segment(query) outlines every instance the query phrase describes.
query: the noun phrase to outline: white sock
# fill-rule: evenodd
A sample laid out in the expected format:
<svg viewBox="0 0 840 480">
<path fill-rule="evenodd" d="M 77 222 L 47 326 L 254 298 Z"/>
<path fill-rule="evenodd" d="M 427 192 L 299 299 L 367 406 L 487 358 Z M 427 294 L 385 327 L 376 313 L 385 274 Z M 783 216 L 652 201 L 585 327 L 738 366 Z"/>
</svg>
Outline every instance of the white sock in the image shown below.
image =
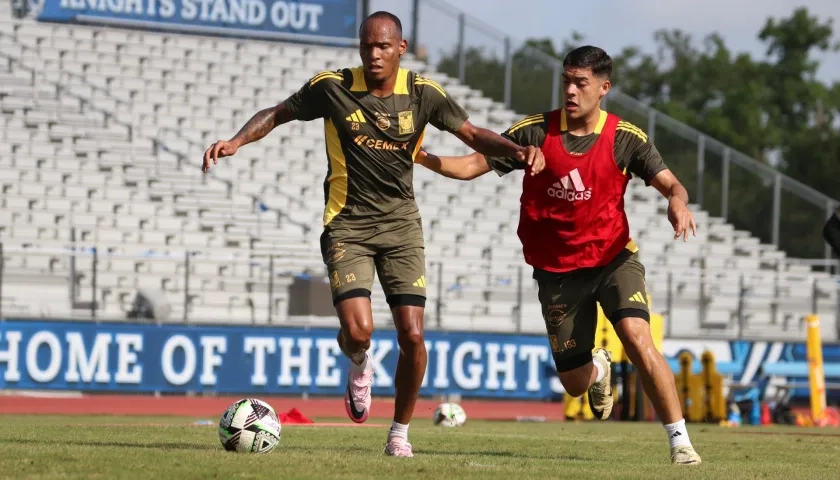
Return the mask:
<svg viewBox="0 0 840 480">
<path fill-rule="evenodd" d="M 664 425 L 664 427 L 668 436 L 671 448 L 678 446 L 691 446 L 687 430 L 685 426 L 685 420 L 684 419 L 672 424 Z"/>
<path fill-rule="evenodd" d="M 408 438 L 408 431 L 409 425 L 407 424 L 404 425 L 396 422 L 392 422 L 391 428 L 389 432 L 389 439 L 391 438 L 398 437 L 407 440 Z"/>
<path fill-rule="evenodd" d="M 602 364 L 598 361 L 593 359 L 593 363 L 596 369 L 597 373 L 596 379 L 596 383 L 599 382 L 603 380 L 606 374 L 606 372 Z"/>
<path fill-rule="evenodd" d="M 354 354 L 350 358 L 351 362 L 350 368 L 354 371 L 358 373 L 364 372 L 367 367 L 368 363 L 368 357 L 365 350 L 363 350 Z"/>
</svg>

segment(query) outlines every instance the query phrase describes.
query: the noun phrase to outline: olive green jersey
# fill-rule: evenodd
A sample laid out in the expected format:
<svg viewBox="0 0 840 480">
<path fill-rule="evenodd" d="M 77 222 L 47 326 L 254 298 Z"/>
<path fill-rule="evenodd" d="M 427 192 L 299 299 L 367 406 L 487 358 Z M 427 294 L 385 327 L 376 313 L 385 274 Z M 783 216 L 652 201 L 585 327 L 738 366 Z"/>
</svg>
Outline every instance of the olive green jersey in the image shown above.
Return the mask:
<svg viewBox="0 0 840 480">
<path fill-rule="evenodd" d="M 333 228 L 349 224 L 354 225 L 375 223 L 386 217 L 419 218 L 419 211 L 414 198 L 413 183 L 413 164 L 422 142 L 426 126 L 430 123 L 441 130 L 452 132 L 459 130 L 469 116 L 438 83 L 405 69 L 399 69 L 393 95 L 380 98 L 368 92 L 362 67 L 320 72 L 286 101 L 286 106 L 296 119 L 306 121 L 323 118 L 329 169 L 324 183 L 325 195 L 324 225 Z"/>
<path fill-rule="evenodd" d="M 614 147 L 614 157 L 620 170 L 639 177 L 649 185 L 656 174 L 667 168 L 659 152 L 643 131 L 626 120 L 620 120 L 616 128 Z M 545 140 L 550 111 L 527 117 L 513 125 L 502 135 L 521 146 L 541 146 Z M 599 137 L 599 132 L 583 136 L 576 136 L 569 133 L 566 127 L 565 110 L 561 117 L 562 141 L 567 151 L 573 155 L 577 153 L 583 154 L 591 148 Z M 488 165 L 501 176 L 515 169 L 521 169 L 525 166 L 515 158 L 487 157 Z M 606 118 L 606 112 L 602 112 L 602 126 Z"/>
</svg>

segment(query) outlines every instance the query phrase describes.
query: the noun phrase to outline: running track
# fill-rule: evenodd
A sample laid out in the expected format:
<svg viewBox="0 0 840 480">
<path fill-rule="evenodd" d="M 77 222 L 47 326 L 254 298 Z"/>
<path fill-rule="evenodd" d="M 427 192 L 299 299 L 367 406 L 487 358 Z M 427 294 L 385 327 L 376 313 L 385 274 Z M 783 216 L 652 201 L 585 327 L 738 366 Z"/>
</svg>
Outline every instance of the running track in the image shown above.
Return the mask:
<svg viewBox="0 0 840 480">
<path fill-rule="evenodd" d="M 83 395 L 77 396 L 13 395 L 0 396 L 0 414 L 116 415 L 164 415 L 214 418 L 222 414 L 229 404 L 243 396 L 206 397 L 114 395 Z M 459 403 L 471 419 L 490 420 L 520 420 L 524 417 L 541 417 L 545 421 L 563 421 L 563 403 L 464 400 Z M 278 413 L 296 408 L 309 419 L 346 417 L 343 398 L 324 398 L 308 399 L 284 397 L 257 396 L 272 405 Z M 388 420 L 393 417 L 394 410 L 393 399 L 374 398 L 370 418 Z M 440 401 L 421 399 L 416 406 L 414 416 L 430 418 Z"/>
</svg>

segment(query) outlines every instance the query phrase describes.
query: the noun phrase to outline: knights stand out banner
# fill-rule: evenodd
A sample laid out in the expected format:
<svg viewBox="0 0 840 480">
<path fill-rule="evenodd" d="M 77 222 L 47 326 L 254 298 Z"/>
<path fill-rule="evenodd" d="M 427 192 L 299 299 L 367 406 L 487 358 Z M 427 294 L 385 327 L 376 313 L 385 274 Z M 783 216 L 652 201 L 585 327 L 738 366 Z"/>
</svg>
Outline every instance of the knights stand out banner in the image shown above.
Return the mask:
<svg viewBox="0 0 840 480">
<path fill-rule="evenodd" d="M 164 30 L 186 33 L 260 38 L 270 40 L 289 40 L 347 44 L 352 43 L 357 36 L 358 15 L 358 4 L 355 0 L 103 0 L 30 0 L 30 14 L 40 21 L 70 23 L 81 23 Z"/>
</svg>

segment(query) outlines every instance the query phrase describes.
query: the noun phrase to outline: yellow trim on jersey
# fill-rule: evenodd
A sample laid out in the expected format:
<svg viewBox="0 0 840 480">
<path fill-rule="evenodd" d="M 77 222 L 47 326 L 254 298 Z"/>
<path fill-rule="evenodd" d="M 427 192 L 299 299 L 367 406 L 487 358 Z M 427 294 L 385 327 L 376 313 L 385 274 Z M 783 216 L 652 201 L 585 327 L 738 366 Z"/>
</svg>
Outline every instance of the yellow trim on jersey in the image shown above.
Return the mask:
<svg viewBox="0 0 840 480">
<path fill-rule="evenodd" d="M 601 110 L 599 120 L 594 131 L 595 134 L 599 134 L 600 135 L 604 127 L 608 117 L 607 111 Z"/>
<path fill-rule="evenodd" d="M 435 81 L 430 79 L 425 78 L 418 75 L 415 78 L 415 85 L 426 85 L 431 87 L 438 91 L 443 97 L 448 96 L 442 86 Z"/>
<path fill-rule="evenodd" d="M 408 81 L 409 76 L 409 72 L 407 69 L 399 68 L 398 71 L 395 86 L 394 94 L 399 95 L 410 95 Z"/>
<path fill-rule="evenodd" d="M 327 153 L 330 164 L 330 175 L 328 179 L 328 200 L 325 206 L 323 221 L 325 226 L 329 224 L 341 211 L 344 207 L 347 199 L 348 185 L 346 158 L 343 151 L 337 129 L 331 119 L 325 119 L 325 136 Z"/>
<path fill-rule="evenodd" d="M 353 78 L 353 82 L 350 89 L 351 92 L 362 91 L 368 91 L 364 75 L 363 67 L 356 67 L 350 69 L 352 73 Z"/>
<path fill-rule="evenodd" d="M 648 141 L 648 137 L 645 132 L 638 127 L 629 122 L 623 120 L 618 122 L 617 128 L 616 126 L 617 131 L 624 131 L 635 135 L 645 143 Z"/>
<path fill-rule="evenodd" d="M 521 128 L 531 125 L 544 123 L 544 118 L 540 118 L 525 122 L 521 122 L 518 124 L 510 128 L 507 133 L 510 134 Z"/>
<path fill-rule="evenodd" d="M 598 123 L 595 128 L 593 133 L 597 134 L 601 133 L 608 117 L 608 113 L 604 110 L 600 110 L 600 115 Z M 568 127 L 565 109 L 561 109 L 561 120 L 560 131 L 564 132 L 568 131 Z"/>
<path fill-rule="evenodd" d="M 538 121 L 544 121 L 544 114 L 536 114 L 534 115 L 530 115 L 515 123 L 508 129 L 508 133 L 511 133 L 516 130 L 523 126 L 532 124 L 535 120 Z"/>
<path fill-rule="evenodd" d="M 332 71 L 326 71 L 318 74 L 312 77 L 310 81 L 310 87 L 314 86 L 314 85 L 322 80 L 329 78 L 336 79 L 342 81 L 344 76 L 336 72 Z"/>
<path fill-rule="evenodd" d="M 640 250 L 639 249 L 637 245 L 633 239 L 631 238 L 625 248 L 632 253 L 636 253 Z"/>
<path fill-rule="evenodd" d="M 424 138 L 426 129 L 424 128 L 419 137 L 412 153 L 412 161 L 415 162 L 418 154 L 422 146 L 422 145 Z"/>
</svg>

